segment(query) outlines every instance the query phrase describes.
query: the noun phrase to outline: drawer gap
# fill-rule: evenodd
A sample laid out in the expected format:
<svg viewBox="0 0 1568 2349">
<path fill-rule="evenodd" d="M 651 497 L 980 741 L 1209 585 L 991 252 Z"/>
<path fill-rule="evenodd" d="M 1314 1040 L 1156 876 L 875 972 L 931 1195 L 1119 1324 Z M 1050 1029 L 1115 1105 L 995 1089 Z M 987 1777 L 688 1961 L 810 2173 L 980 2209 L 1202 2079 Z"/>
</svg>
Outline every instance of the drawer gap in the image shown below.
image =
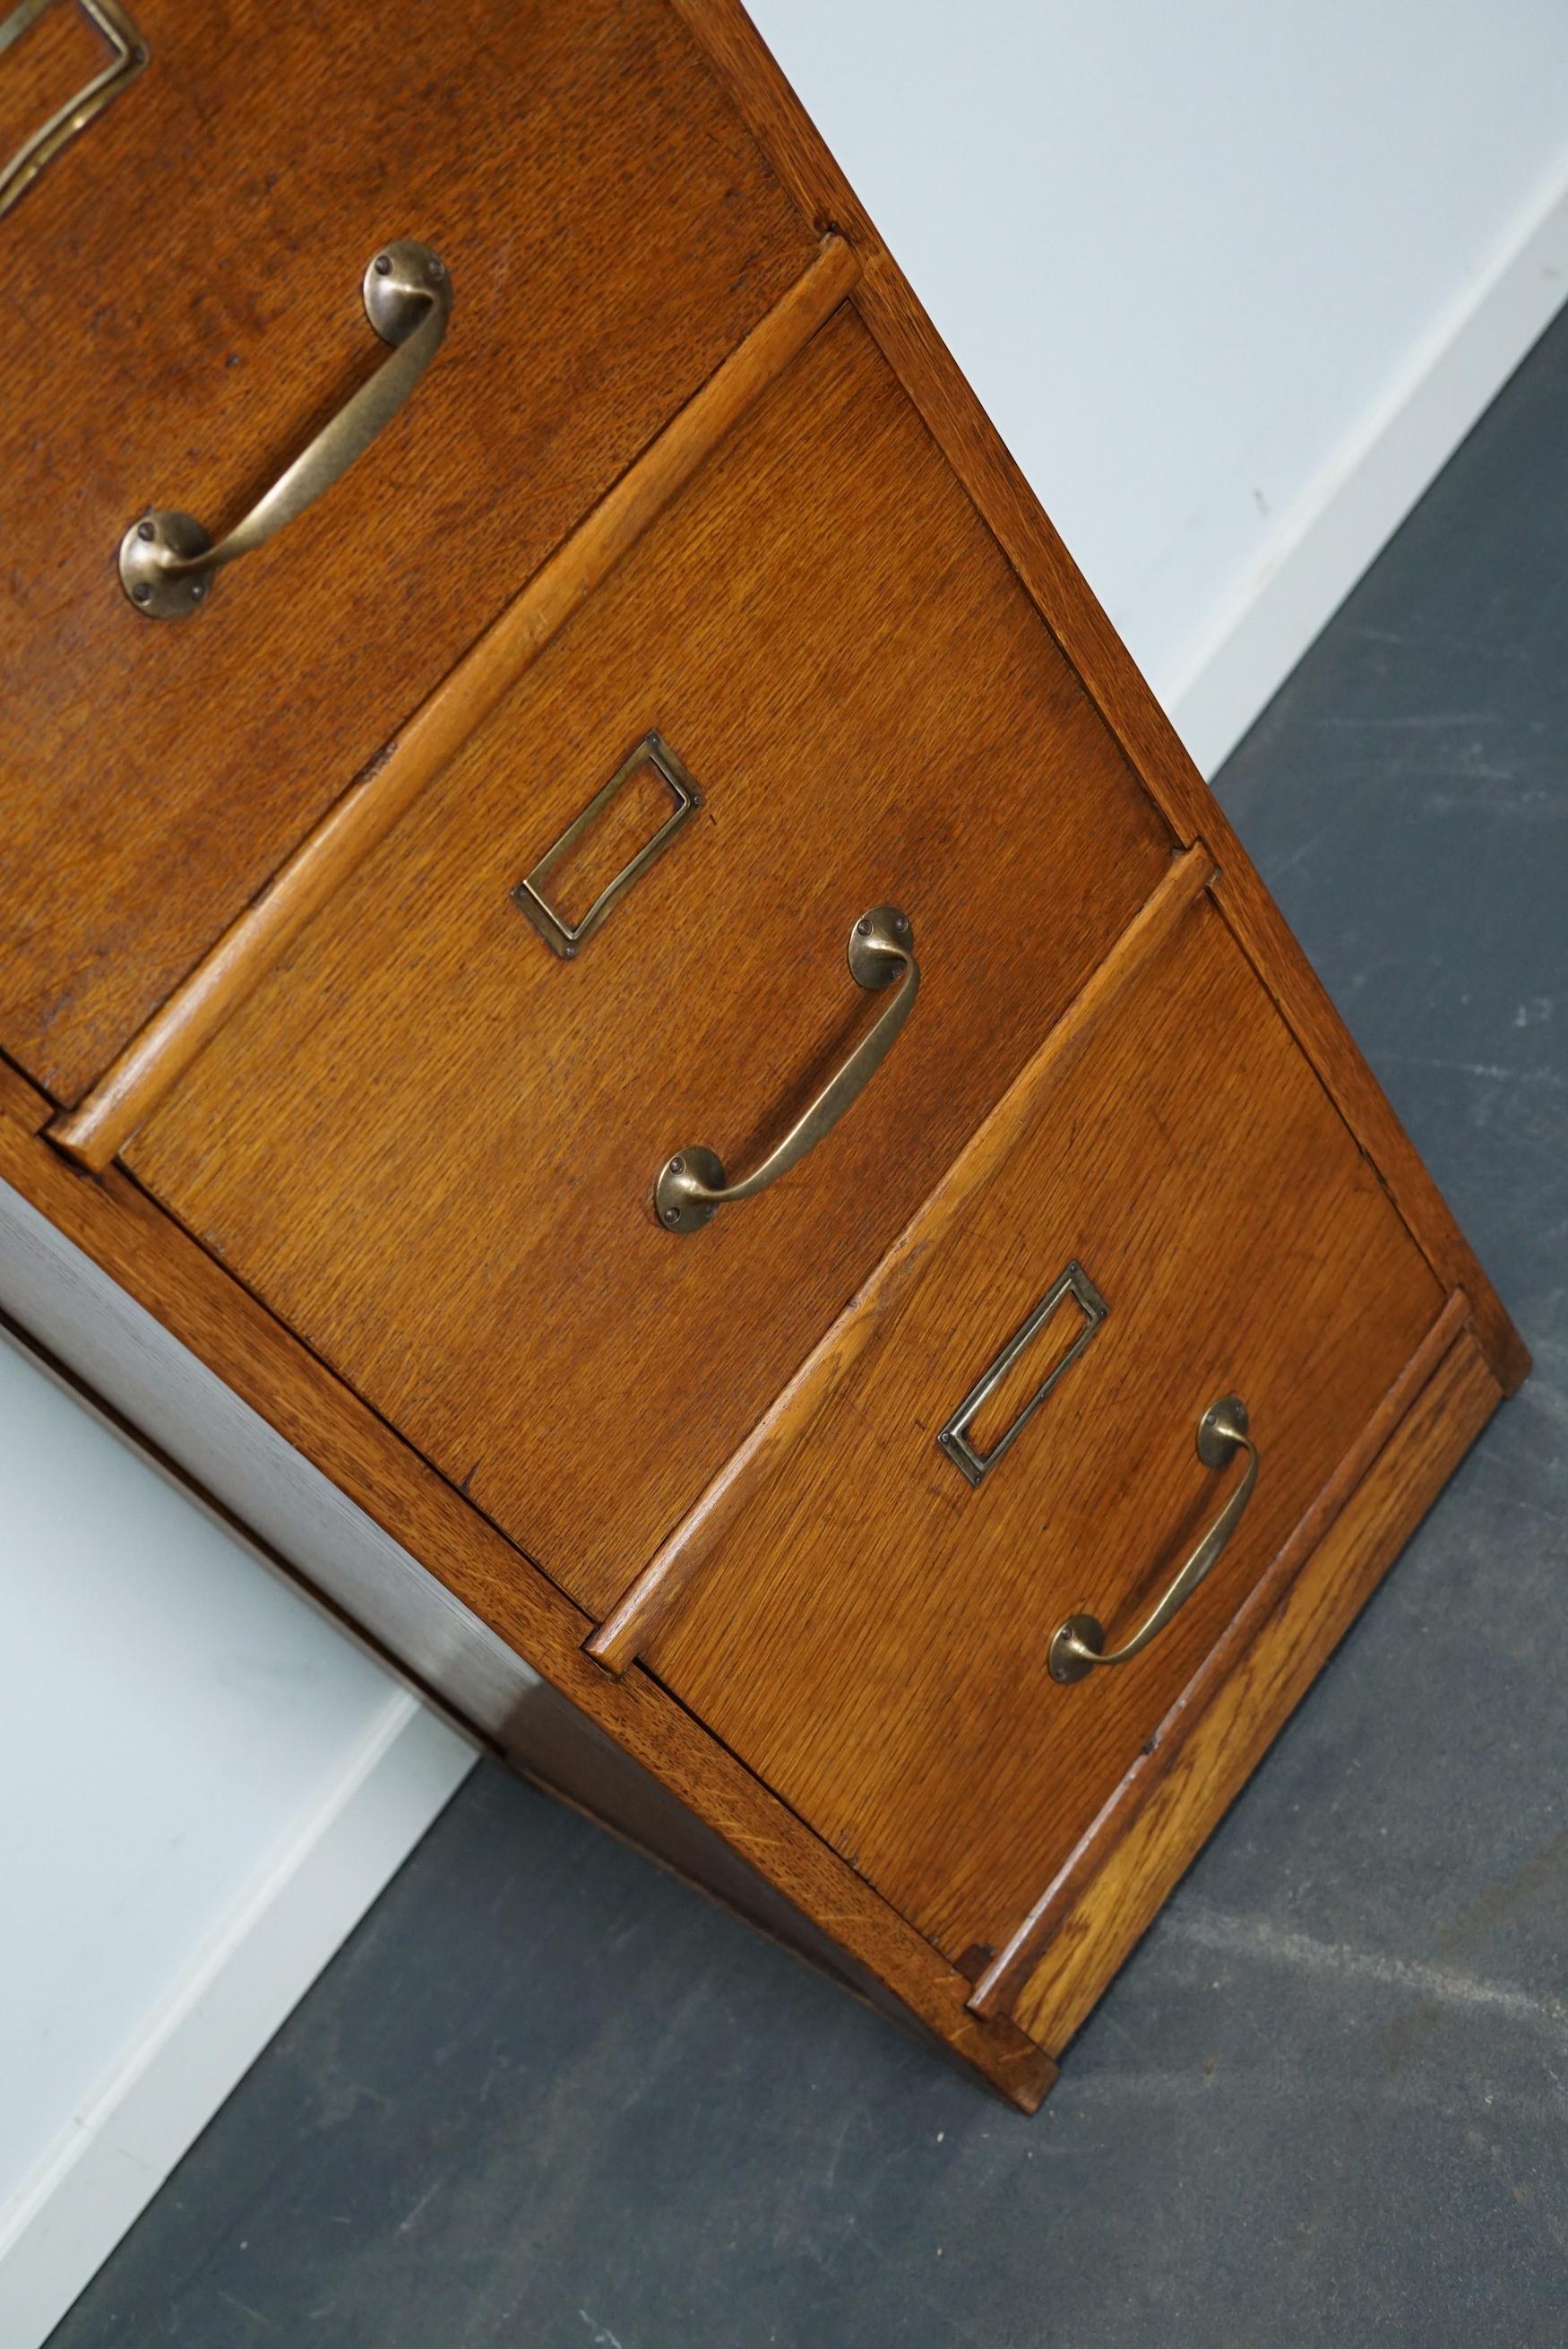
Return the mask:
<svg viewBox="0 0 1568 2349">
<path fill-rule="evenodd" d="M 348 883 L 429 784 L 450 764 L 479 727 L 803 348 L 859 280 L 859 259 L 842 238 L 828 235 L 810 265 L 505 608 L 428 698 L 387 750 L 368 767 L 72 1110 L 52 1123 L 47 1137 L 73 1163 L 100 1174 L 180 1082 L 222 1027 L 245 1003 L 316 914 Z"/>
</svg>

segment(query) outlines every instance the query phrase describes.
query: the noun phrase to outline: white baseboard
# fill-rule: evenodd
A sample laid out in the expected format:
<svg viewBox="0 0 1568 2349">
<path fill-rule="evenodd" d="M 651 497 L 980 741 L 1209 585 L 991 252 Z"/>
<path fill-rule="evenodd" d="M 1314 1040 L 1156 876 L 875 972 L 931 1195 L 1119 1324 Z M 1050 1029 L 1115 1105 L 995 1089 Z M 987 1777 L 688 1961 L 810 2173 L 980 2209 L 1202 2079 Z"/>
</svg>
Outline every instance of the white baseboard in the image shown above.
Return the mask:
<svg viewBox="0 0 1568 2349">
<path fill-rule="evenodd" d="M 1568 160 L 1567 156 L 1442 311 L 1275 529 L 1261 557 L 1204 624 L 1172 676 L 1161 679 L 1161 694 L 1178 730 L 1204 774 L 1212 776 L 1263 709 L 1568 297 Z"/>
<path fill-rule="evenodd" d="M 37 2349 L 408 1855 L 475 1763 L 469 1744 L 407 1692 L 389 1686 L 387 1701 L 341 1771 L 322 1789 L 203 1948 L 197 1951 L 155 2013 L 23 2189 L 0 2214 L 0 2341 L 8 2349 Z"/>
</svg>

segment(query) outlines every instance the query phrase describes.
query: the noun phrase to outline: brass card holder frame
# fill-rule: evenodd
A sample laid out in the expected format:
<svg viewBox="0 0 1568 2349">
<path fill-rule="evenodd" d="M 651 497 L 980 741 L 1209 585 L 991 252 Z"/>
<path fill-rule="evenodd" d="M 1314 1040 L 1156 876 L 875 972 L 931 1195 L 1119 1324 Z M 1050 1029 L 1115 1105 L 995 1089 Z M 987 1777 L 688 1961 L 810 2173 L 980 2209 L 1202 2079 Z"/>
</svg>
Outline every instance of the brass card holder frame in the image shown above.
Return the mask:
<svg viewBox="0 0 1568 2349">
<path fill-rule="evenodd" d="M 91 26 L 104 37 L 113 53 L 109 61 L 72 98 L 44 122 L 0 168 L 0 217 L 4 216 L 18 201 L 48 162 L 88 124 L 150 63 L 150 48 L 118 0 L 73 0 Z M 0 23 L 0 55 L 24 36 L 52 0 L 23 0 Z"/>
<path fill-rule="evenodd" d="M 1109 1307 L 1079 1262 L 1073 1259 L 990 1363 L 936 1438 L 938 1445 L 973 1486 L 979 1485 L 1016 1440 L 1068 1369 L 1078 1359 L 1107 1316 Z M 968 1440 L 967 1430 L 974 1418 L 1013 1365 L 1070 1295 L 1085 1316 L 1084 1328 L 987 1453 L 980 1454 Z"/>
<path fill-rule="evenodd" d="M 644 737 L 604 785 L 591 799 L 531 872 L 511 893 L 514 902 L 560 959 L 573 959 L 617 904 L 672 843 L 679 830 L 703 807 L 703 793 L 684 764 L 655 729 Z M 569 924 L 543 895 L 543 885 L 553 870 L 596 823 L 608 805 L 645 765 L 652 765 L 669 790 L 675 803 L 669 815 L 650 838 L 601 891 L 575 926 Z"/>
</svg>

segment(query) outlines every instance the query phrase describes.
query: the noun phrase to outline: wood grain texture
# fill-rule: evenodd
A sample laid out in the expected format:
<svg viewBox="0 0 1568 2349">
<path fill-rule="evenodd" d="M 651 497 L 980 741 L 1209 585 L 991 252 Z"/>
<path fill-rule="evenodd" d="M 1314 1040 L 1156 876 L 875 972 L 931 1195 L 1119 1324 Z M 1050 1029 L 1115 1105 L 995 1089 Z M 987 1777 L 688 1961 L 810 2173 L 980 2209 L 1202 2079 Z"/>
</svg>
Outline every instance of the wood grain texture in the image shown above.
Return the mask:
<svg viewBox="0 0 1568 2349">
<path fill-rule="evenodd" d="M 77 1164 L 101 1172 L 313 917 L 458 750 L 842 299 L 858 274 L 853 254 L 841 239 L 828 238 L 815 260 L 494 622 L 369 771 L 353 785 L 77 1107 L 56 1121 L 50 1138 Z"/>
<path fill-rule="evenodd" d="M 165 1475 L 292 1586 L 300 1599 L 455 1726 L 534 1782 L 945 2054 L 948 2047 L 851 1955 L 566 1699 L 541 1680 L 475 1618 L 459 1616 L 449 1594 L 336 1491 L 327 1488 L 330 1522 L 319 1506 L 319 1475 L 218 1381 L 155 1323 L 135 1330 L 148 1317 L 44 1223 L 34 1227 L 41 1241 L 36 1265 L 28 1264 L 27 1204 L 0 1183 L 0 1299 L 16 1302 L 25 1320 L 0 1306 L 0 1324 L 98 1418 L 144 1452 Z M 1055 2076 L 1050 2060 L 1020 2048 L 1016 2075 L 1001 2093 L 1030 2111 Z M 163 1374 L 153 1383 L 136 1371 L 139 1339 L 151 1343 Z M 382 1636 L 373 1639 L 361 1628 L 367 1599 Z M 69 1360 L 43 1342 L 40 1323 L 66 1345 Z M 284 1528 L 286 1549 L 260 1534 L 264 1524 Z M 154 1440 L 151 1422 L 172 1436 L 173 1451 Z M 191 1396 L 205 1387 L 204 1409 L 191 1413 Z M 290 1560 L 309 1557 L 314 1582 Z"/>
<path fill-rule="evenodd" d="M 139 0 L 150 67 L 42 176 L 8 227 L 9 294 L 0 335 L 18 495 L 8 501 L 0 679 L 5 978 L 0 1040 L 61 1102 L 75 1100 L 541 561 L 805 266 L 813 241 L 705 59 L 660 0 L 413 0 L 392 38 L 377 11 L 257 1 Z M 346 478 L 272 544 L 226 574 L 199 618 L 151 624 L 126 602 L 114 570 L 120 533 L 149 503 L 185 508 L 214 530 L 232 523 L 384 356 L 363 315 L 359 278 L 378 243 L 401 233 L 428 241 L 449 264 L 457 299 L 448 340 L 408 406 Z"/>
<path fill-rule="evenodd" d="M 15 1127 L 30 1133 L 39 1133 L 53 1113 L 53 1105 L 48 1097 L 26 1078 L 23 1072 L 0 1055 L 0 1117 Z"/>
<path fill-rule="evenodd" d="M 975 1985 L 970 2003 L 975 2013 L 1009 2013 L 1016 1992 L 1119 1837 L 1126 1834 L 1171 1764 L 1181 1738 L 1195 1723 L 1293 1578 L 1312 1555 L 1471 1319 L 1463 1292 L 1455 1292 L 1313 1498 L 1259 1583 L 1022 1923 Z"/>
<path fill-rule="evenodd" d="M 610 1671 L 624 1672 L 660 1626 L 671 1619 L 683 1593 L 851 1371 L 873 1339 L 882 1341 L 916 1273 L 1016 1145 L 1047 1087 L 1060 1081 L 1111 1009 L 1171 939 L 1195 898 L 1213 876 L 1213 866 L 1200 846 L 1176 858 L 1148 901 L 866 1283 L 587 1643 L 587 1652 Z"/>
<path fill-rule="evenodd" d="M 1178 835 L 1187 845 L 1202 833 L 1219 850 L 1206 787 L 1099 604 L 916 297 L 873 222 L 738 0 L 672 0 L 677 10 L 720 70 L 756 135 L 801 212 L 823 229 L 835 227 L 851 239 L 863 264 L 856 302 L 958 475 L 963 479 L 1138 771 L 1169 811 L 1181 811 Z"/>
<path fill-rule="evenodd" d="M 1170 837 L 852 311 L 839 312 L 295 944 L 127 1148 L 127 1164 L 225 1263 L 596 1618 L 607 1612 L 841 1310 L 1165 872 Z M 736 1170 L 749 1164 L 881 1008 L 849 978 L 846 943 L 860 913 L 890 899 L 908 910 L 925 978 L 912 1018 L 861 1101 L 789 1177 L 689 1238 L 661 1231 L 650 1208 L 655 1174 L 671 1152 L 706 1141 Z M 509 895 L 639 739 L 655 725 L 703 787 L 705 808 L 570 965 L 555 958 Z"/>
<path fill-rule="evenodd" d="M 807 1920 L 773 1882 L 745 1863 L 689 1810 L 553 1691 L 540 1684 L 519 1707 L 508 1728 L 508 1757 L 521 1773 L 713 1899 L 945 2054 L 945 2044 L 915 2018 L 833 1938 Z M 989 2082 L 1023 2111 L 1033 2111 L 1054 2081 L 1057 2068 L 1042 2054 L 1036 2063 L 1020 2048 L 1016 2074 L 1006 2082 Z"/>
<path fill-rule="evenodd" d="M 32 1283 L 33 1310 L 17 1310 L 2 1278 L 0 1302 L 90 1381 L 103 1330 L 128 1309 L 138 1322 L 118 1351 L 125 1383 L 114 1399 L 136 1424 L 159 1413 L 165 1449 L 225 1498 L 225 1477 L 246 1458 L 269 1492 L 269 1539 L 457 1711 L 507 1747 L 510 1717 L 543 1679 L 593 1718 L 608 1736 L 829 1936 L 955 2056 L 1026 2111 L 1046 2093 L 1055 2068 L 1026 2033 L 966 2013 L 969 1984 L 640 1671 L 615 1682 L 581 1653 L 587 1620 L 562 1594 L 117 1169 L 98 1182 L 81 1176 L 36 1134 L 45 1105 L 35 1090 L 0 1062 L 0 1183 L 33 1208 L 43 1257 Z M 73 1309 L 79 1345 L 48 1324 L 86 1257 L 97 1269 L 97 1297 Z"/>
<path fill-rule="evenodd" d="M 1149 1798 L 1124 1831 L 1107 1843 L 1103 1863 L 1060 1920 L 1045 1957 L 1016 1998 L 1015 2020 L 1059 2055 L 1243 1785 L 1497 1405 L 1502 1393 L 1476 1340 L 1467 1332 L 1454 1344 L 1305 1567 L 1261 1585 L 1236 1633 L 1192 1695 L 1190 1730 L 1170 1741 L 1169 1757 Z"/>
<path fill-rule="evenodd" d="M 1479 1338 L 1505 1390 L 1511 1392 L 1529 1371 L 1529 1354 L 1430 1175 L 1208 787 L 822 140 L 737 0 L 673 0 L 726 78 L 760 142 L 803 213 L 850 236 L 862 263 L 856 304 L 1140 777 L 1184 845 L 1202 837 L 1225 874 L 1222 893 L 1272 993 L 1352 1130 L 1374 1162 L 1446 1289 L 1461 1288 L 1470 1297 Z"/>
<path fill-rule="evenodd" d="M 1303 1049 L 1317 1066 L 1328 1089 L 1446 1287 L 1464 1291 L 1470 1301 L 1478 1340 L 1505 1394 L 1516 1392 L 1532 1367 L 1529 1351 L 1417 1150 L 1274 902 L 1244 854 L 1231 857 L 1215 843 L 1225 872 L 1222 893 L 1232 923 Z"/>
<path fill-rule="evenodd" d="M 1074 1068 L 1038 1095 L 1013 1152 L 921 1268 L 892 1329 L 882 1330 L 645 1654 L 648 1668 L 951 1959 L 1004 1947 L 1327 1480 L 1444 1306 L 1442 1291 L 1211 901 L 1200 899 L 1170 949 L 1123 995 Z M 936 1448 L 937 1431 L 1066 1266 L 1079 1260 L 1110 1309 L 1090 1343 L 986 1481 L 972 1488 Z M 1251 1506 L 1215 1568 L 1137 1661 L 1063 1687 L 1047 1671 L 1050 1636 L 1068 1616 L 1092 1611 L 1118 1644 L 1148 1610 L 1237 1478 L 1199 1465 L 1194 1433 L 1204 1408 L 1233 1389 L 1246 1399 L 1264 1464 Z"/>
<path fill-rule="evenodd" d="M 28 197 L 11 390 L 38 489 L 7 543 L 16 623 L 0 657 L 12 986 L 0 1039 L 62 1101 L 139 1037 L 65 1139 L 100 1165 L 144 1117 L 121 1169 L 91 1182 L 40 1140 L 45 1095 L 0 1064 L 0 1303 L 118 1381 L 117 1399 L 423 1682 L 527 1765 L 744 1897 L 1031 2109 L 1062 2045 L 1524 1357 L 1500 1306 L 1242 850 L 898 272 L 733 0 L 469 0 L 407 20 L 396 52 L 371 18 L 143 0 L 154 67 Z M 139 623 L 111 574 L 119 531 L 151 498 L 225 523 L 376 361 L 354 291 L 367 252 L 394 233 L 427 236 L 453 265 L 453 334 L 407 414 L 310 520 L 225 581 L 211 612 L 181 629 Z M 926 979 L 914 1018 L 863 1102 L 784 1185 L 679 1243 L 652 1225 L 646 1192 L 664 1155 L 701 1138 L 741 1168 L 871 1016 L 842 968 L 849 923 L 888 896 L 911 911 Z M 574 964 L 558 964 L 510 905 L 510 889 L 651 725 L 695 768 L 708 805 Z M 1192 1457 L 1197 1413 L 1228 1385 L 1247 1395 L 1264 1462 L 1255 1502 L 1213 1575 L 1137 1664 L 1063 1690 L 1044 1671 L 1056 1622 L 1088 1606 L 1122 1636 L 1230 1488 Z M 1072 1255 L 1109 1298 L 1108 1324 L 977 1491 L 934 1450 L 934 1431 Z M 149 206 L 181 222 L 178 268 L 139 268 Z M 617 1676 L 583 1650 L 650 1555 L 645 1606 L 604 1625 Z"/>
</svg>

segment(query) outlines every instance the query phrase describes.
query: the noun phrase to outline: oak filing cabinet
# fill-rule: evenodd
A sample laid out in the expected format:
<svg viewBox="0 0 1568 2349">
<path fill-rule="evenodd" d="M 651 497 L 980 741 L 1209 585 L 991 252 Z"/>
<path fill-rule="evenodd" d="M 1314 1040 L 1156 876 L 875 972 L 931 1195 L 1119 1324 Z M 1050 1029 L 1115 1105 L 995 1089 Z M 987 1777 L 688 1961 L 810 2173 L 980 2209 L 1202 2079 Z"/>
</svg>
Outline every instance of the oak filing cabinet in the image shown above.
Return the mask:
<svg viewBox="0 0 1568 2349">
<path fill-rule="evenodd" d="M 861 209 L 733 0 L 462 0 L 384 16 L 242 0 L 25 0 L 1 65 L 11 450 L 0 688 L 5 822 L 0 1302 L 423 1685 L 511 1758 L 920 2028 L 1027 2109 L 1086 2013 L 1525 1361 L 1497 1299 L 1243 854 Z"/>
</svg>

